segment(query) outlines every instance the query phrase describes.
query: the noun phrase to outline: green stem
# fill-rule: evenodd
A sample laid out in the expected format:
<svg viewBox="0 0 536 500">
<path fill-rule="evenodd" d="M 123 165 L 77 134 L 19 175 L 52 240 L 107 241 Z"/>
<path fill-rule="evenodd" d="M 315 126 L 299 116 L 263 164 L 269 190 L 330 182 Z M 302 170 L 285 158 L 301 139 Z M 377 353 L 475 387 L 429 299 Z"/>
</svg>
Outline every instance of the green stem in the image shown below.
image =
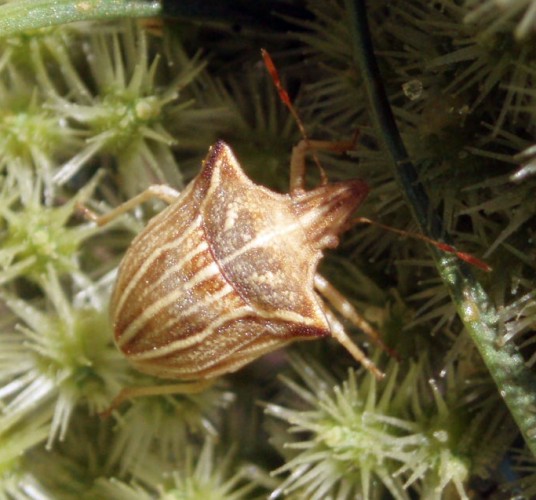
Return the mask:
<svg viewBox="0 0 536 500">
<path fill-rule="evenodd" d="M 498 316 L 488 296 L 474 275 L 471 268 L 451 255 L 432 249 L 439 273 L 457 308 L 458 313 L 481 355 L 532 453 L 536 455 L 536 376 L 527 368 L 513 341 L 502 345 L 498 325 Z M 393 116 L 381 78 L 373 50 L 366 14 L 365 0 L 344 0 L 351 20 L 355 60 L 363 77 L 371 105 L 372 117 L 390 155 L 395 175 L 418 222 L 422 231 L 432 238 L 445 240 L 440 219 L 431 209 L 425 190 L 419 181 L 415 167 L 409 158 Z"/>
<path fill-rule="evenodd" d="M 26 31 L 71 22 L 104 19 L 112 19 L 122 17 L 147 17 L 158 16 L 161 12 L 161 6 L 159 1 L 128 0 L 18 0 L 0 6 L 0 37 L 12 36 Z"/>
</svg>

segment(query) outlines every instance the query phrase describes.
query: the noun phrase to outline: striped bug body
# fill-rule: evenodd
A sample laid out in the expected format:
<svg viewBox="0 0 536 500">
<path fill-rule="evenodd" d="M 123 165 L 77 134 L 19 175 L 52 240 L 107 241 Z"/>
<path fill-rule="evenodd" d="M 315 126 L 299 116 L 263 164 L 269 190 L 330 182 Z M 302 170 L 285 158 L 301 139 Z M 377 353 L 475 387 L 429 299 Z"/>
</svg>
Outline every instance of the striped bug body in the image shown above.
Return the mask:
<svg viewBox="0 0 536 500">
<path fill-rule="evenodd" d="M 177 384 L 124 388 L 103 415 L 107 415 L 124 400 L 135 396 L 197 392 L 204 389 L 218 376 L 235 371 L 256 358 L 298 340 L 307 340 L 332 336 L 359 362 L 380 380 L 384 375 L 347 335 L 335 312 L 361 330 L 386 351 L 396 357 L 396 353 L 383 344 L 379 334 L 358 313 L 354 307 L 316 271 L 324 249 L 337 247 L 339 234 L 357 222 L 372 223 L 396 233 L 421 239 L 482 269 L 489 271 L 487 264 L 446 244 L 379 224 L 364 218 L 351 219 L 352 214 L 367 196 L 368 186 L 360 179 L 329 184 L 316 157 L 323 183 L 311 190 L 305 190 L 305 155 L 318 150 L 344 151 L 353 147 L 354 142 L 310 141 L 268 53 L 262 50 L 264 61 L 282 100 L 293 115 L 304 138 L 292 151 L 289 194 L 279 194 L 253 183 L 245 174 L 228 146 L 220 141 L 211 148 L 200 172 L 181 194 L 164 184 L 151 187 L 100 218 L 85 208 L 86 215 L 102 225 L 155 196 L 169 203 L 132 242 L 120 266 L 111 304 L 116 345 L 139 371 L 159 377 L 187 381 Z"/>
<path fill-rule="evenodd" d="M 111 304 L 116 344 L 132 364 L 141 371 L 155 376 L 185 380 L 210 379 L 236 370 L 256 358 L 296 340 L 305 340 L 333 335 L 363 362 L 363 357 L 352 352 L 339 323 L 315 290 L 324 290 L 328 301 L 336 301 L 335 292 L 316 272 L 323 249 L 336 247 L 340 233 L 348 226 L 350 216 L 366 196 L 368 189 L 364 182 L 356 180 L 323 185 L 311 190 L 302 189 L 301 181 L 291 186 L 290 194 L 278 194 L 254 183 L 245 175 L 229 147 L 222 141 L 211 148 L 199 174 L 182 193 L 163 196 L 171 204 L 151 220 L 130 246 L 121 264 Z M 339 310 L 348 317 L 348 302 L 342 307 L 339 301 Z"/>
</svg>

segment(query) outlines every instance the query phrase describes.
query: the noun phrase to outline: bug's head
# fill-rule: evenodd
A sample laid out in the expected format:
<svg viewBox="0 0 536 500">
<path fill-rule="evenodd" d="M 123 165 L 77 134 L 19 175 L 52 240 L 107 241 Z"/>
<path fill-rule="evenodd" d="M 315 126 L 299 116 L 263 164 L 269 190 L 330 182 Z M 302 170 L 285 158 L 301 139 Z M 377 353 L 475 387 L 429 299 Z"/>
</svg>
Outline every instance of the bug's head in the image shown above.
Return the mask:
<svg viewBox="0 0 536 500">
<path fill-rule="evenodd" d="M 350 219 L 354 211 L 359 207 L 366 197 L 369 191 L 368 185 L 364 181 L 358 180 L 347 181 L 323 185 L 309 191 L 301 192 L 292 197 L 294 209 L 302 224 L 312 245 L 319 249 L 336 247 L 338 243 L 338 235 L 348 228 Z"/>
</svg>

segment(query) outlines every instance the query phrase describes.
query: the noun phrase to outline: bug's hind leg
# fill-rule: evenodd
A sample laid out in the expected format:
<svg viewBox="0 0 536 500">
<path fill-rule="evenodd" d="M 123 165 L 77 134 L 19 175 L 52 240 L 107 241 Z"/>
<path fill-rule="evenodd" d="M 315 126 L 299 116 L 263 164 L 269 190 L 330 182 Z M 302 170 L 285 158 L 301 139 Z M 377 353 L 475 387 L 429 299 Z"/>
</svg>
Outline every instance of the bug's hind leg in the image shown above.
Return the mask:
<svg viewBox="0 0 536 500">
<path fill-rule="evenodd" d="M 102 418 L 106 418 L 125 401 L 131 399 L 139 397 L 168 395 L 179 394 L 194 394 L 202 392 L 208 388 L 214 383 L 214 379 L 203 380 L 173 384 L 146 386 L 136 386 L 123 388 L 113 400 L 108 408 L 98 415 Z"/>
<path fill-rule="evenodd" d="M 363 331 L 373 342 L 384 350 L 390 355 L 396 358 L 398 357 L 396 353 L 384 343 L 379 332 L 368 323 L 357 311 L 348 300 L 327 281 L 324 277 L 317 273 L 314 279 L 314 285 L 316 289 L 338 313 L 356 327 Z M 361 363 L 378 378 L 383 378 L 383 374 L 350 339 L 342 326 L 333 313 L 326 308 L 326 315 L 332 327 L 332 335 L 337 340 L 350 352 L 355 359 Z"/>
<path fill-rule="evenodd" d="M 385 374 L 380 370 L 377 367 L 355 343 L 350 339 L 345 330 L 344 327 L 329 308 L 326 306 L 324 311 L 327 319 L 330 326 L 332 337 L 336 339 L 352 356 L 357 361 L 373 374 L 376 379 L 380 380 L 384 378 Z"/>
</svg>

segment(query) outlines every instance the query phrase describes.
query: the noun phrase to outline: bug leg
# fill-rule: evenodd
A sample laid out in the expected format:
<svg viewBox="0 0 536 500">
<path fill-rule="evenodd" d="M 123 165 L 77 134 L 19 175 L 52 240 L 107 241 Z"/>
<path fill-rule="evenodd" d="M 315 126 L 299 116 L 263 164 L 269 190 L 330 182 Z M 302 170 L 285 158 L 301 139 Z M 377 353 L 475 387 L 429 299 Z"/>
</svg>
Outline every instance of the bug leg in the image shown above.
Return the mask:
<svg viewBox="0 0 536 500">
<path fill-rule="evenodd" d="M 180 193 L 167 185 L 152 185 L 139 194 L 119 205 L 105 215 L 98 215 L 86 207 L 80 205 L 78 208 L 86 218 L 95 222 L 100 226 L 104 225 L 141 204 L 154 198 L 157 198 L 169 204 L 176 200 Z"/>
<path fill-rule="evenodd" d="M 290 166 L 290 192 L 297 190 L 304 190 L 305 184 L 305 157 L 308 147 L 308 142 L 310 141 L 301 140 L 292 150 Z"/>
<path fill-rule="evenodd" d="M 324 277 L 317 273 L 314 280 L 314 286 L 320 293 L 333 307 L 337 311 L 345 318 L 362 331 L 381 347 L 385 349 L 386 347 L 381 339 L 380 333 L 369 324 L 356 310 L 346 298 L 327 281 Z"/>
<path fill-rule="evenodd" d="M 327 141 L 309 140 L 303 123 L 297 111 L 281 81 L 278 71 L 270 55 L 265 49 L 261 49 L 261 53 L 266 67 L 272 78 L 281 100 L 288 109 L 294 118 L 304 139 L 293 148 L 291 159 L 290 178 L 290 192 L 304 190 L 305 184 L 305 157 L 306 153 L 311 152 L 315 162 L 320 172 L 323 185 L 327 184 L 327 178 L 323 169 L 316 155 L 316 151 L 321 150 L 340 152 L 347 151 L 354 148 L 358 138 L 358 133 L 357 131 L 352 141 Z"/>
<path fill-rule="evenodd" d="M 331 329 L 331 334 L 351 355 L 357 361 L 373 374 L 376 379 L 381 381 L 386 375 L 378 369 L 374 363 L 366 355 L 348 336 L 343 326 L 331 311 L 326 306 L 324 311 Z"/>
<path fill-rule="evenodd" d="M 328 151 L 340 153 L 351 150 L 355 147 L 357 140 L 357 134 L 352 140 L 346 141 L 326 141 L 303 139 L 293 148 L 291 157 L 290 174 L 290 191 L 299 190 L 304 190 L 305 186 L 305 169 L 306 171 L 305 160 L 306 154 L 310 152 L 315 153 L 315 151 Z M 327 184 L 327 177 L 315 154 L 315 161 L 320 171 L 322 184 Z"/>
<path fill-rule="evenodd" d="M 317 273 L 314 279 L 314 285 L 317 290 L 331 305 L 334 309 L 355 326 L 361 330 L 375 342 L 380 347 L 393 357 L 398 358 L 397 354 L 382 341 L 381 334 L 366 321 L 357 311 L 348 300 L 327 281 L 324 277 Z"/>
<path fill-rule="evenodd" d="M 108 418 L 114 410 L 118 408 L 124 401 L 138 397 L 155 396 L 178 394 L 194 394 L 202 392 L 208 388 L 215 382 L 212 378 L 207 380 L 201 380 L 193 382 L 187 382 L 172 384 L 148 386 L 130 387 L 123 388 L 113 400 L 108 408 L 98 415 L 102 418 Z"/>
</svg>

